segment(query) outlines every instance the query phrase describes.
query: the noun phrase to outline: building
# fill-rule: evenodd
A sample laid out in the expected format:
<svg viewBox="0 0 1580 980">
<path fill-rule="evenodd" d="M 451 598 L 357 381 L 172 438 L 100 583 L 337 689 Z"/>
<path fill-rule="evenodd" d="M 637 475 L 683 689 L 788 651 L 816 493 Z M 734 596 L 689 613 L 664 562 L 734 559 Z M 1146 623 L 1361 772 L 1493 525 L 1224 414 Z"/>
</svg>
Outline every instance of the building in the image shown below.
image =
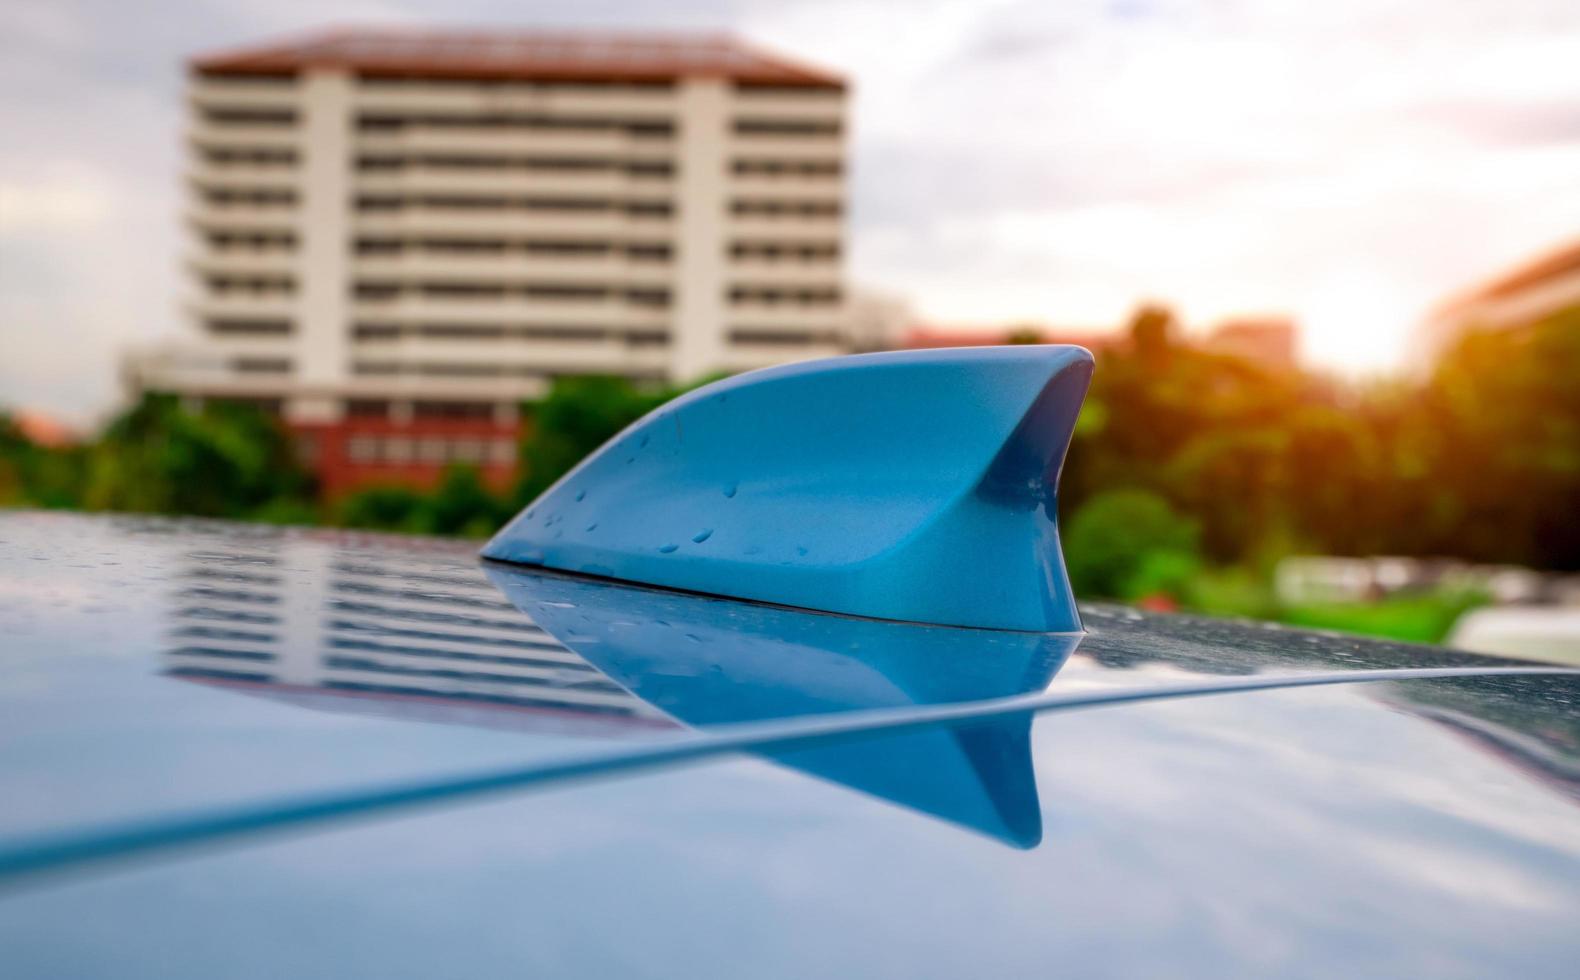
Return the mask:
<svg viewBox="0 0 1580 980">
<path fill-rule="evenodd" d="M 1528 325 L 1555 313 L 1580 306 L 1580 239 L 1552 250 L 1447 300 L 1432 311 L 1416 332 L 1410 353 L 1411 360 L 1419 367 L 1426 367 L 1461 335 L 1472 329 L 1508 329 Z"/>
<path fill-rule="evenodd" d="M 80 433 L 54 417 L 38 411 L 24 409 L 13 415 L 11 420 L 17 432 L 31 444 L 49 449 L 62 449 L 76 445 L 81 441 Z"/>
<path fill-rule="evenodd" d="M 1268 315 L 1235 317 L 1218 323 L 1200 342 L 1202 349 L 1247 360 L 1268 368 L 1280 370 L 1294 369 L 1298 364 L 1299 329 L 1294 320 L 1286 316 Z"/>
<path fill-rule="evenodd" d="M 520 401 L 540 396 L 556 376 L 595 373 L 669 382 L 845 351 L 842 272 L 846 87 L 844 79 L 717 36 L 349 31 L 195 58 L 189 66 L 188 221 L 193 234 L 187 314 L 198 340 L 128 358 L 126 376 L 133 389 L 173 391 L 191 399 L 246 399 L 282 413 L 332 495 L 368 482 L 431 482 L 448 462 L 474 463 L 496 484 L 513 472 Z"/>
</svg>

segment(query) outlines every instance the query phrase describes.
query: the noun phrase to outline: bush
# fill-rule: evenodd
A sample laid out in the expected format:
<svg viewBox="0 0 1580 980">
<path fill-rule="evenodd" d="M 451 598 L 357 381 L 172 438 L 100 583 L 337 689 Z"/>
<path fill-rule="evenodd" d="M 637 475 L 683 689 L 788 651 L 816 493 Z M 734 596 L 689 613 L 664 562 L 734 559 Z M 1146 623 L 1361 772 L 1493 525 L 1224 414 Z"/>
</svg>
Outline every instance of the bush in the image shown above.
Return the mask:
<svg viewBox="0 0 1580 980">
<path fill-rule="evenodd" d="M 351 494 L 341 500 L 336 510 L 336 521 L 339 525 L 352 528 L 420 533 L 426 532 L 425 497 L 420 492 L 406 487 L 389 486 L 368 488 Z"/>
<path fill-rule="evenodd" d="M 487 537 L 509 516 L 503 502 L 487 490 L 475 468 L 462 465 L 448 467 L 438 488 L 430 493 L 397 486 L 373 487 L 349 495 L 341 501 L 335 516 L 339 525 L 356 528 L 412 533 Z"/>
<path fill-rule="evenodd" d="M 309 498 L 310 480 L 296 460 L 289 437 L 278 422 L 252 406 L 211 403 L 198 413 L 185 410 L 173 396 L 147 394 L 134 407 L 114 420 L 87 455 L 83 502 L 89 509 L 244 518 L 280 499 L 304 501 Z"/>
<path fill-rule="evenodd" d="M 1194 524 L 1178 515 L 1162 497 L 1144 490 L 1127 489 L 1098 493 L 1081 506 L 1068 523 L 1063 536 L 1067 565 L 1073 588 L 1078 596 L 1134 599 L 1164 591 L 1177 598 L 1200 564 L 1196 550 L 1197 530 Z"/>
<path fill-rule="evenodd" d="M 486 537 L 508 517 L 503 503 L 486 490 L 476 469 L 468 466 L 452 466 L 446 470 L 438 490 L 426 502 L 427 533 L 473 537 Z"/>
</svg>

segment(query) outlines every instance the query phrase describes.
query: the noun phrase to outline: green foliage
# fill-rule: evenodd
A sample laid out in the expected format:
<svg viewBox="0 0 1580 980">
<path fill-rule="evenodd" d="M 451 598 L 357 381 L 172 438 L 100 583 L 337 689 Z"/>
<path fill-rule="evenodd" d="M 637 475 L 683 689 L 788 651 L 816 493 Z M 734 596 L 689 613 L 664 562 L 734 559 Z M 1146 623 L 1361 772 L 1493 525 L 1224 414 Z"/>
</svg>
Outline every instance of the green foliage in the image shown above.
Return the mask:
<svg viewBox="0 0 1580 980">
<path fill-rule="evenodd" d="M 368 488 L 351 494 L 341 500 L 336 510 L 336 522 L 342 526 L 361 529 L 424 533 L 427 528 L 427 517 L 424 513 L 426 497 L 422 492 L 406 487 L 389 486 Z"/>
<path fill-rule="evenodd" d="M 1126 342 L 1101 353 L 1090 395 L 1076 426 L 1061 494 L 1066 555 L 1078 595 L 1132 599 L 1163 596 L 1208 613 L 1274 618 L 1411 639 L 1437 639 L 1473 598 L 1442 596 L 1395 597 L 1378 603 L 1279 608 L 1269 588 L 1271 565 L 1290 552 L 1442 556 L 1564 570 L 1580 567 L 1580 307 L 1518 329 L 1469 333 L 1443 354 L 1430 377 L 1355 388 L 1301 372 L 1275 370 L 1182 343 L 1171 311 L 1151 304 L 1134 315 Z M 113 422 L 90 447 L 57 450 L 34 446 L 0 413 L 0 503 L 218 515 L 290 523 L 326 520 L 360 528 L 483 536 L 598 446 L 679 391 L 642 389 L 616 377 L 561 378 L 542 401 L 527 406 L 520 481 L 506 501 L 489 492 L 474 469 L 453 468 L 431 494 L 402 488 L 367 489 L 326 510 L 319 507 L 278 423 L 254 410 L 221 404 L 188 413 L 174 399 L 150 396 Z M 1040 339 L 1023 329 L 1012 341 Z"/>
<path fill-rule="evenodd" d="M 1084 504 L 1069 521 L 1063 539 L 1068 571 L 1076 593 L 1081 596 L 1134 599 L 1164 591 L 1174 596 L 1191 579 L 1199 565 L 1196 549 L 1197 530 L 1193 524 L 1176 513 L 1162 497 L 1144 490 L 1128 489 L 1102 492 Z"/>
<path fill-rule="evenodd" d="M 476 468 L 466 466 L 453 466 L 448 468 L 435 494 L 427 500 L 427 531 L 431 533 L 472 537 L 486 537 L 508 517 L 504 503 L 485 490 Z"/>
<path fill-rule="evenodd" d="M 1189 609 L 1211 615 L 1257 619 L 1279 619 L 1283 613 L 1273 594 L 1268 575 L 1250 566 L 1204 567 L 1176 597 Z"/>
<path fill-rule="evenodd" d="M 1353 388 L 1312 375 L 1277 371 L 1175 342 L 1166 311 L 1148 307 L 1136 315 L 1127 344 L 1101 354 L 1090 394 L 1074 435 L 1062 492 L 1067 515 L 1076 513 L 1087 500 L 1116 486 L 1146 489 L 1198 523 L 1202 556 L 1214 565 L 1265 565 L 1281 548 L 1338 554 L 1438 555 L 1555 569 L 1580 569 L 1580 415 L 1580 307 L 1524 328 L 1469 334 L 1442 357 L 1433 375 L 1423 381 Z"/>
<path fill-rule="evenodd" d="M 277 422 L 252 406 L 213 403 L 198 412 L 188 412 L 171 396 L 150 394 L 111 423 L 87 454 L 82 503 L 89 509 L 247 518 L 283 499 L 306 501 L 310 488 L 309 479 L 295 459 L 288 436 Z"/>
<path fill-rule="evenodd" d="M 1488 601 L 1484 595 L 1468 592 L 1444 592 L 1390 597 L 1372 602 L 1357 602 L 1298 605 L 1280 611 L 1279 618 L 1292 625 L 1308 628 L 1329 629 L 1409 642 L 1438 643 L 1447 637 L 1457 619 L 1464 613 Z"/>
<path fill-rule="evenodd" d="M 29 496 L 22 470 L 22 460 L 32 449 L 31 443 L 23 436 L 8 413 L 0 411 L 0 505 L 14 505 L 28 502 Z"/>
<path fill-rule="evenodd" d="M 322 509 L 309 500 L 292 497 L 276 497 L 248 514 L 247 519 L 255 522 L 279 525 L 311 526 L 323 523 Z"/>
<path fill-rule="evenodd" d="M 481 538 L 488 536 L 509 516 L 505 502 L 486 490 L 475 467 L 454 465 L 447 469 L 437 489 L 431 493 L 395 486 L 369 488 L 349 495 L 340 502 L 335 514 L 336 522 L 343 526 L 362 529 Z"/>
<path fill-rule="evenodd" d="M 70 508 L 80 506 L 85 460 L 85 453 L 77 447 L 51 449 L 34 445 L 23 434 L 8 414 L 0 410 L 0 506 L 24 505 L 48 508 Z"/>
</svg>

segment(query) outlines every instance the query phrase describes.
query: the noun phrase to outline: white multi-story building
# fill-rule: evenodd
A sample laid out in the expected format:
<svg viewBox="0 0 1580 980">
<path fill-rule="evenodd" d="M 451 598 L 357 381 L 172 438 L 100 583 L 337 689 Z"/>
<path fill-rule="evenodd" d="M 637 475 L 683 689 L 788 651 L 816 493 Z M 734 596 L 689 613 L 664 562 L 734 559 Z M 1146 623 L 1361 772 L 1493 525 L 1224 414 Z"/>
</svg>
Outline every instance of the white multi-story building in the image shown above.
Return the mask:
<svg viewBox="0 0 1580 980">
<path fill-rule="evenodd" d="M 190 69 L 190 316 L 198 342 L 128 360 L 133 385 L 194 398 L 250 399 L 275 407 L 310 446 L 331 491 L 379 479 L 415 477 L 458 459 L 504 474 L 513 460 L 517 406 L 559 376 L 594 373 L 673 382 L 847 350 L 842 277 L 846 104 L 844 79 L 720 37 L 353 31 L 196 58 Z"/>
</svg>

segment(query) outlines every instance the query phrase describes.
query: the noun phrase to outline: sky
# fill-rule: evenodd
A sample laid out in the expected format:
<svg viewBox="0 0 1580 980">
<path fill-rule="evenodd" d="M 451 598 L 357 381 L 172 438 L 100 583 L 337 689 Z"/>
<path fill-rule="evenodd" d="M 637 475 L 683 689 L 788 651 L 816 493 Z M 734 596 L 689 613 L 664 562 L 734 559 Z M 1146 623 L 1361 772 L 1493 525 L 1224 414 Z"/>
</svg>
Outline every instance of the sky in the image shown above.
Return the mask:
<svg viewBox="0 0 1580 980">
<path fill-rule="evenodd" d="M 182 335 L 181 66 L 186 55 L 324 26 L 401 24 L 729 30 L 762 45 L 846 72 L 853 81 L 849 278 L 855 287 L 906 297 L 922 322 L 949 326 L 1038 321 L 1077 331 L 1114 327 L 1142 300 L 1166 301 L 1195 329 L 1236 314 L 1289 314 L 1303 325 L 1303 356 L 1316 366 L 1365 375 L 1396 367 L 1422 314 L 1447 295 L 1580 234 L 1580 5 L 1568 0 L 1355 0 L 1235 2 L 984 0 L 652 0 L 553 2 L 331 0 L 5 0 L 0 5 L 0 405 L 38 408 L 80 425 L 101 417 L 120 397 L 115 364 L 124 347 Z"/>
</svg>

